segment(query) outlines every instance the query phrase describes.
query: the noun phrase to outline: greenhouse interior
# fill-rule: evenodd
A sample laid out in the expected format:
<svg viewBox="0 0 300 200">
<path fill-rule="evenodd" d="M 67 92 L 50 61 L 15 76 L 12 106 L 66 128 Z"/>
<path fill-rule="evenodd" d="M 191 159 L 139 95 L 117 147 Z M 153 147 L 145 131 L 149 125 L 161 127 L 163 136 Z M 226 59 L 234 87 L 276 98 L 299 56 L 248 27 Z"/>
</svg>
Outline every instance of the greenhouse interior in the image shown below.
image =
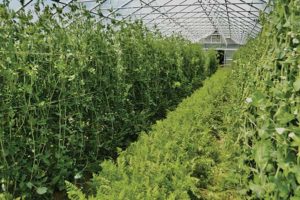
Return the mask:
<svg viewBox="0 0 300 200">
<path fill-rule="evenodd" d="M 51 200 L 198 200 L 300 200 L 300 0 L 0 0 L 0 200 Z"/>
</svg>

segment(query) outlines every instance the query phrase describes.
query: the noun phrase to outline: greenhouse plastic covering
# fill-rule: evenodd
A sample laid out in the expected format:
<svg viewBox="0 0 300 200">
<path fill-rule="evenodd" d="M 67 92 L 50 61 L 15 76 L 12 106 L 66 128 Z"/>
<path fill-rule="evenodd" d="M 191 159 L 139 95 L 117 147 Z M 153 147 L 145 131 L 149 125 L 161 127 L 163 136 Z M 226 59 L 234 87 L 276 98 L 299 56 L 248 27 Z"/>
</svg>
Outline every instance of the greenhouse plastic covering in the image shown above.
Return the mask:
<svg viewBox="0 0 300 200">
<path fill-rule="evenodd" d="M 86 7 L 92 14 L 97 16 L 99 21 L 105 23 L 109 23 L 111 19 L 122 20 L 131 20 L 140 19 L 150 28 L 156 28 L 166 35 L 179 34 L 192 41 L 196 42 L 214 33 L 218 33 L 225 39 L 230 38 L 235 42 L 239 44 L 245 44 L 249 38 L 254 37 L 260 32 L 261 26 L 258 21 L 260 12 L 266 11 L 268 1 L 261 0 L 99 0 L 44 0 L 44 5 L 55 4 L 63 9 L 64 13 L 70 11 L 69 5 L 76 4 Z M 28 11 L 33 9 L 37 0 L 24 0 L 23 5 L 17 0 L 10 1 L 10 8 L 17 11 L 22 10 Z"/>
</svg>

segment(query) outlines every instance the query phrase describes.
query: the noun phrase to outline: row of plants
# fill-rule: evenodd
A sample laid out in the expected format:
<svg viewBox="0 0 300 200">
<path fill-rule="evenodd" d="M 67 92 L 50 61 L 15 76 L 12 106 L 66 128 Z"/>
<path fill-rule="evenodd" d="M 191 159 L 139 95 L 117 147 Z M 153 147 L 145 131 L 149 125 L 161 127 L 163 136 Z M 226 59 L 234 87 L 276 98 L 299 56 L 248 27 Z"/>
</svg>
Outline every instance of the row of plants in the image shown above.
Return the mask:
<svg viewBox="0 0 300 200">
<path fill-rule="evenodd" d="M 191 94 L 193 90 L 201 86 L 204 79 L 215 71 L 216 55 L 212 52 L 206 54 L 198 44 L 193 44 L 179 37 L 165 37 L 148 29 L 139 22 L 113 22 L 108 25 L 103 25 L 83 9 L 77 9 L 73 5 L 71 13 L 62 13 L 57 8 L 36 4 L 35 11 L 36 20 L 31 13 L 9 11 L 5 5 L 0 5 L 0 177 L 1 191 L 30 199 L 52 198 L 51 194 L 57 195 L 65 189 L 65 180 L 81 184 L 91 177 L 92 172 L 98 171 L 101 160 L 108 158 L 114 159 L 117 155 L 117 148 L 123 149 L 136 140 L 140 132 L 147 130 L 153 122 L 165 116 L 167 110 L 171 110 L 186 96 Z"/>
<path fill-rule="evenodd" d="M 159 122 L 155 125 L 150 135 L 143 134 L 140 140 L 121 153 L 116 162 L 106 160 L 102 165 L 102 171 L 93 178 L 94 190 L 88 199 L 246 199 L 289 199 L 296 200 L 300 199 L 300 170 L 299 155 L 300 139 L 299 118 L 300 100 L 299 96 L 300 86 L 300 0 L 274 0 L 272 4 L 272 14 L 262 14 L 261 19 L 263 26 L 262 33 L 254 40 L 250 41 L 236 53 L 232 66 L 233 72 L 220 71 L 206 83 L 204 87 L 182 103 L 177 110 L 169 114 L 167 119 Z M 87 199 L 86 195 L 72 184 L 68 183 L 69 199 Z"/>
<path fill-rule="evenodd" d="M 241 160 L 245 164 L 241 165 L 247 177 L 243 182 L 245 188 L 249 199 L 287 199 L 296 200 L 300 199 L 300 165 L 299 161 L 300 139 L 299 118 L 300 100 L 299 96 L 300 84 L 300 0 L 275 0 L 272 7 L 273 11 L 270 15 L 263 15 L 261 19 L 264 25 L 263 30 L 260 36 L 254 40 L 250 42 L 235 55 L 234 67 L 235 73 L 234 79 L 240 83 L 241 87 L 238 91 L 244 100 L 243 106 L 240 107 L 239 122 L 235 125 L 240 126 L 240 133 L 238 136 L 238 141 L 242 149 L 239 154 Z"/>
<path fill-rule="evenodd" d="M 229 129 L 227 127 L 232 123 L 231 118 L 226 117 L 227 113 L 231 111 L 232 105 L 235 104 L 232 93 L 235 85 L 231 84 L 231 69 L 220 69 L 218 72 L 205 82 L 203 87 L 195 92 L 192 96 L 186 99 L 177 107 L 175 111 L 168 113 L 167 118 L 156 123 L 152 128 L 149 134 L 145 133 L 141 134 L 139 140 L 131 145 L 124 151 L 119 152 L 119 156 L 116 161 L 107 160 L 101 164 L 101 171 L 94 177 L 90 187 L 89 196 L 73 184 L 67 182 L 68 193 L 70 200 L 97 199 L 133 199 L 237 199 L 242 195 L 237 189 L 242 185 L 239 182 L 240 176 L 235 163 L 237 161 L 234 152 L 239 149 L 239 145 L 232 142 L 232 135 L 228 134 Z"/>
</svg>

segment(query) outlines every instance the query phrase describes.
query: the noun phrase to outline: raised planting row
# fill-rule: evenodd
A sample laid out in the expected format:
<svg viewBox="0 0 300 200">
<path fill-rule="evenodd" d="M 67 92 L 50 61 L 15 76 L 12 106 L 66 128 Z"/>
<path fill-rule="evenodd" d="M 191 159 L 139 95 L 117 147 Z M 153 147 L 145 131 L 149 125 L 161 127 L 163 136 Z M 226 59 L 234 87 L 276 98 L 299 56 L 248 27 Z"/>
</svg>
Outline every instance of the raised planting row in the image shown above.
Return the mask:
<svg viewBox="0 0 300 200">
<path fill-rule="evenodd" d="M 156 123 L 148 134 L 144 133 L 140 136 L 138 141 L 130 145 L 127 150 L 120 152 L 116 161 L 107 160 L 101 164 L 101 170 L 98 174 L 94 176 L 91 186 L 91 195 L 87 198 L 84 193 L 73 185 L 67 182 L 69 198 L 73 200 L 94 199 L 112 200 L 137 199 L 199 199 L 235 199 L 241 195 L 235 190 L 239 185 L 239 181 L 240 177 L 236 171 L 234 156 L 230 151 L 238 150 L 239 146 L 232 143 L 231 135 L 227 135 L 227 127 L 231 121 L 225 117 L 235 102 L 231 98 L 232 91 L 235 87 L 231 83 L 231 73 L 230 69 L 221 69 L 211 78 L 204 83 L 204 87 L 195 92 L 192 96 L 186 99 L 179 105 L 175 111 L 169 113 L 165 119 Z"/>
</svg>

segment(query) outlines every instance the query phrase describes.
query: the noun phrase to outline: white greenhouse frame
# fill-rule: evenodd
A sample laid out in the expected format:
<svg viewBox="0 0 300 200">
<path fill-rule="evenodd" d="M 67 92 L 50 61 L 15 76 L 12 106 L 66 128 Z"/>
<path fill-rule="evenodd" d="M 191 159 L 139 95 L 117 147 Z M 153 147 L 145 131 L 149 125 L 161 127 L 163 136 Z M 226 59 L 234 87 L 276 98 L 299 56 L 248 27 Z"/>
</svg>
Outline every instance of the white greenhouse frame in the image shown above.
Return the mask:
<svg viewBox="0 0 300 200">
<path fill-rule="evenodd" d="M 44 2 L 53 3 L 66 10 L 72 4 L 79 4 L 84 6 L 94 15 L 99 16 L 99 20 L 104 21 L 108 24 L 111 19 L 123 20 L 134 20 L 139 19 L 143 21 L 148 28 L 158 28 L 164 35 L 180 34 L 184 37 L 194 42 L 198 42 L 202 39 L 216 32 L 217 32 L 225 39 L 230 38 L 236 43 L 241 45 L 246 43 L 249 38 L 254 38 L 261 31 L 261 26 L 259 23 L 259 16 L 260 12 L 266 12 L 268 2 L 265 0 L 44 0 Z M 17 11 L 29 9 L 33 7 L 36 0 L 25 0 L 23 6 L 20 6 L 19 0 L 11 0 L 11 4 Z"/>
</svg>

